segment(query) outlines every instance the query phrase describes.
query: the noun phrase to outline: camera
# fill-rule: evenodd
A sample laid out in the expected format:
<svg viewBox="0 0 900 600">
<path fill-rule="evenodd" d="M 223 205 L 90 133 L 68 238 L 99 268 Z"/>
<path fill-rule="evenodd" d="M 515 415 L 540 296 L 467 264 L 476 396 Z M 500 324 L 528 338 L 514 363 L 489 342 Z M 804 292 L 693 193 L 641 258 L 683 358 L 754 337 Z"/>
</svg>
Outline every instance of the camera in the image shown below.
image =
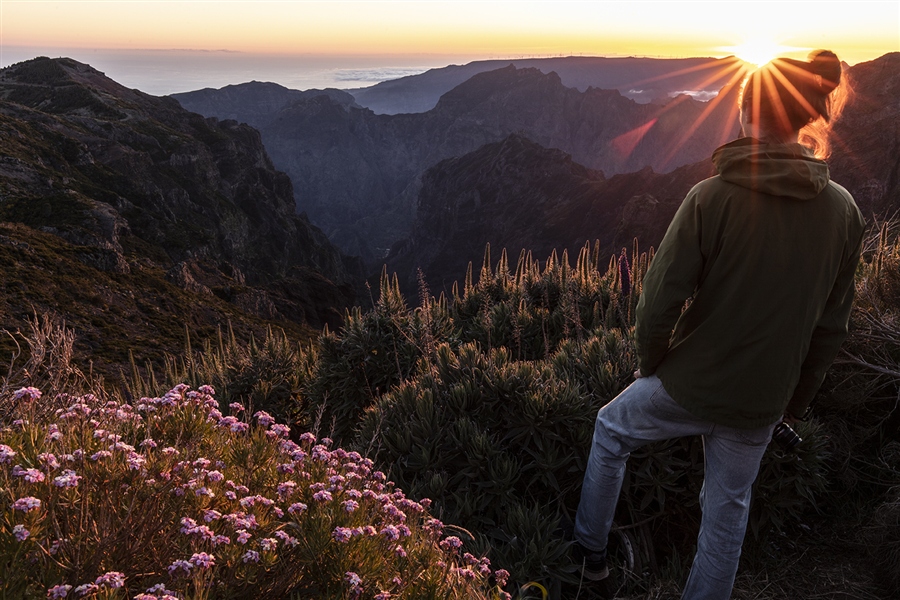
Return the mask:
<svg viewBox="0 0 900 600">
<path fill-rule="evenodd" d="M 786 422 L 779 422 L 773 430 L 772 438 L 785 452 L 790 451 L 800 443 L 802 439 Z"/>
</svg>

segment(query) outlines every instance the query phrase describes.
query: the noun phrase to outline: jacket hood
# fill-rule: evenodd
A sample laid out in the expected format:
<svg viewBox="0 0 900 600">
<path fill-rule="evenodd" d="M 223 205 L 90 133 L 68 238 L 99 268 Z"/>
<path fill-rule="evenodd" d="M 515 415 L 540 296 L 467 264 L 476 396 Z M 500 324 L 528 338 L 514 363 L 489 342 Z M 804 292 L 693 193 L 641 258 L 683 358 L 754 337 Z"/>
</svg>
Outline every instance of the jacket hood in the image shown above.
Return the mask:
<svg viewBox="0 0 900 600">
<path fill-rule="evenodd" d="M 770 144 L 751 138 L 742 138 L 718 148 L 713 154 L 712 159 L 722 179 L 745 188 L 776 196 L 789 197 L 802 200 L 814 199 L 827 186 L 830 179 L 828 166 L 825 162 L 814 157 L 808 148 L 798 143 Z"/>
</svg>

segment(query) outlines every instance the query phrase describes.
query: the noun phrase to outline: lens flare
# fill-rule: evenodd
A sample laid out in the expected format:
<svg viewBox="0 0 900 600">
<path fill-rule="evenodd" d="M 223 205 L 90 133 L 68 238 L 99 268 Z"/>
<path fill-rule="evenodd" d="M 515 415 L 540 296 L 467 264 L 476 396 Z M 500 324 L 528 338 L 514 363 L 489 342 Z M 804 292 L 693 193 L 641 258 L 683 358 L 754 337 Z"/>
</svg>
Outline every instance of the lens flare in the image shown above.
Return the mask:
<svg viewBox="0 0 900 600">
<path fill-rule="evenodd" d="M 749 39 L 738 45 L 722 47 L 721 50 L 734 55 L 741 60 L 754 66 L 762 66 L 778 56 L 784 54 L 798 51 L 801 49 L 782 45 L 769 38 L 757 38 Z"/>
</svg>

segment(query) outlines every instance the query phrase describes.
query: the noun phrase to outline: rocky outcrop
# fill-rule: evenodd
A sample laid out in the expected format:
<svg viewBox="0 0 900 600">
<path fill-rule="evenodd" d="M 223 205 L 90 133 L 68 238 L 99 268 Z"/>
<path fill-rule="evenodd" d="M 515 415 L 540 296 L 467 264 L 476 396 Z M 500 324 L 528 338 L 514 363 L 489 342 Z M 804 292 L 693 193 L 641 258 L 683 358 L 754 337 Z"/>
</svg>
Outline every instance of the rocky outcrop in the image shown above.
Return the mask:
<svg viewBox="0 0 900 600">
<path fill-rule="evenodd" d="M 275 170 L 256 130 L 233 121 L 217 121 L 187 111 L 171 98 L 159 98 L 124 88 L 91 67 L 72 60 L 40 58 L 0 70 L 0 221 L 19 224 L 58 238 L 63 246 L 40 240 L 88 269 L 77 269 L 88 288 L 110 276 L 127 278 L 137 286 L 173 287 L 193 298 L 199 310 L 170 316 L 174 321 L 192 320 L 195 327 L 207 327 L 242 314 L 249 319 L 293 319 L 297 328 L 340 324 L 344 309 L 355 301 L 354 284 L 361 277 L 360 263 L 341 254 L 304 216 L 296 214 L 290 178 Z M 36 295 L 30 296 L 34 307 L 71 316 L 79 312 L 69 298 Z M 4 314 L 1 326 L 11 327 L 28 312 L 30 287 L 17 308 Z M 284 287 L 310 291 L 283 294 Z M 241 295 L 226 290 L 238 288 L 245 290 Z"/>
<path fill-rule="evenodd" d="M 122 252 L 121 233 L 161 246 L 173 261 L 195 256 L 230 263 L 249 275 L 250 283 L 266 282 L 296 265 L 314 268 L 335 281 L 349 281 L 350 273 L 344 259 L 307 220 L 295 214 L 290 179 L 274 169 L 256 130 L 233 121 L 210 120 L 188 112 L 171 99 L 157 98 L 123 88 L 88 66 L 69 60 L 38 59 L 5 69 L 0 75 L 0 97 L 8 101 L 2 106 L 9 154 L 8 162 L 0 166 L 0 175 L 22 195 L 31 196 L 41 214 L 32 215 L 37 225 L 57 226 L 74 243 L 86 245 L 91 235 L 108 248 Z M 51 71 L 55 75 L 41 85 L 35 71 Z"/>
<path fill-rule="evenodd" d="M 433 292 L 445 291 L 464 275 L 468 262 L 478 261 L 489 243 L 494 253 L 504 248 L 515 257 L 523 249 L 542 261 L 553 251 L 568 250 L 571 257 L 587 243 L 599 241 L 601 252 L 611 254 L 626 246 L 630 248 L 634 237 L 638 236 L 643 247 L 658 244 L 686 192 L 697 182 L 714 173 L 709 160 L 686 166 L 667 174 L 659 174 L 648 168 L 636 173 L 605 178 L 602 173 L 577 164 L 572 157 L 556 149 L 547 149 L 517 134 L 497 143 L 489 144 L 470 154 L 441 162 L 424 173 L 417 214 L 411 237 L 396 244 L 387 259 L 388 270 L 397 272 L 405 292 L 415 293 L 419 268 Z"/>
</svg>

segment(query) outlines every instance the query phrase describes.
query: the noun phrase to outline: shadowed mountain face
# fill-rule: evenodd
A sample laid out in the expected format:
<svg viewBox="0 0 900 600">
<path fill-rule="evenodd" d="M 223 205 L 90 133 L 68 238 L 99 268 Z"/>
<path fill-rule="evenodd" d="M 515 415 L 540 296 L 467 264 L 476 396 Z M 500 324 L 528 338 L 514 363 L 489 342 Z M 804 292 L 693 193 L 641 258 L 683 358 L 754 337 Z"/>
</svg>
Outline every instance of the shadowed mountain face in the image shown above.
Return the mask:
<svg viewBox="0 0 900 600">
<path fill-rule="evenodd" d="M 737 135 L 736 88 L 707 104 L 682 95 L 664 105 L 635 103 L 614 90 L 589 89 L 583 92 L 564 86 L 557 74 L 510 67 L 478 74 L 443 95 L 435 108 L 419 114 L 378 115 L 324 95 L 294 100 L 268 119 L 256 122 L 275 165 L 292 177 L 299 210 L 304 212 L 345 252 L 359 255 L 376 266 L 394 242 L 407 236 L 413 221 L 421 174 L 440 160 L 464 154 L 518 132 L 545 147 L 561 149 L 579 163 L 608 175 L 637 171 L 648 166 L 661 173 L 707 158 L 715 147 Z M 177 96 L 190 110 L 207 110 L 210 104 L 193 103 L 197 97 Z M 240 111 L 239 106 L 226 110 L 220 102 L 221 115 Z"/>
<path fill-rule="evenodd" d="M 530 251 L 535 258 L 543 261 L 553 251 L 567 250 L 572 257 L 583 245 L 599 240 L 601 256 L 632 245 L 633 237 L 638 237 L 642 246 L 658 245 L 674 213 L 689 189 L 697 182 L 715 173 L 709 160 L 686 166 L 667 174 L 654 173 L 650 168 L 605 179 L 602 173 L 582 166 L 560 150 L 548 149 L 516 134 L 498 143 L 489 144 L 470 154 L 440 162 L 425 173 L 419 198 L 418 213 L 411 237 L 395 245 L 386 261 L 389 272 L 397 272 L 405 293 L 415 292 L 419 268 L 434 294 L 446 290 L 465 273 L 468 261 L 478 261 L 488 243 L 497 254 L 502 247 L 515 256 L 522 250 Z"/>
<path fill-rule="evenodd" d="M 840 117 L 835 123 L 832 140 L 832 154 L 828 161 L 833 179 L 848 189 L 866 215 L 883 217 L 895 215 L 900 208 L 900 52 L 894 52 L 875 60 L 855 65 L 846 73 L 852 92 Z"/>
<path fill-rule="evenodd" d="M 600 89 L 617 90 L 625 97 L 642 103 L 651 102 L 664 103 L 673 96 L 685 91 L 698 94 L 703 100 L 713 96 L 727 83 L 729 71 L 738 61 L 733 57 L 723 59 L 701 58 L 675 59 L 657 59 L 626 57 L 611 58 L 601 57 L 565 57 L 533 59 L 476 61 L 463 65 L 453 65 L 428 71 L 424 73 L 379 83 L 371 87 L 350 91 L 358 103 L 378 114 L 390 114 L 424 112 L 433 108 L 443 94 L 477 74 L 513 65 L 518 69 L 535 68 L 546 74 L 556 72 L 564 86 L 584 91 L 591 87 Z"/>
<path fill-rule="evenodd" d="M 0 217 L 0 253 L 6 285 L 0 297 L 0 326 L 16 330 L 36 310 L 60 313 L 93 344 L 99 361 L 114 356 L 123 361 L 124 340 L 131 340 L 136 351 L 182 340 L 184 327 L 208 334 L 230 319 L 244 332 L 273 320 L 299 331 L 308 325 L 339 324 L 344 308 L 355 300 L 350 284 L 360 272 L 358 263 L 344 258 L 317 228 L 295 213 L 290 179 L 273 168 L 256 130 L 233 121 L 220 122 L 186 111 L 172 99 L 153 97 L 121 86 L 90 67 L 72 60 L 40 58 L 0 70 Z"/>
</svg>

